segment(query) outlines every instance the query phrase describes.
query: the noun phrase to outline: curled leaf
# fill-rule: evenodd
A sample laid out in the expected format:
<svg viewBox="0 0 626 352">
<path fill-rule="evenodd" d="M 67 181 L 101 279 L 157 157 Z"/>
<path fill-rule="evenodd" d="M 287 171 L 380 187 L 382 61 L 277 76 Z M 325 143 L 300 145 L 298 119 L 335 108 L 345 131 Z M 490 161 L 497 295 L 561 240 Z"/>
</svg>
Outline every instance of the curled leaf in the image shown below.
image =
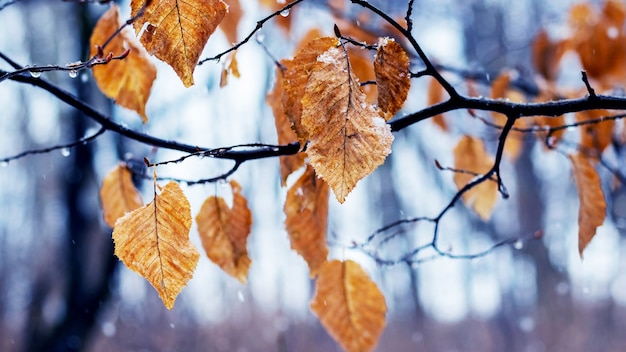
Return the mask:
<svg viewBox="0 0 626 352">
<path fill-rule="evenodd" d="M 318 57 L 316 65 L 312 69 L 302 100 L 302 124 L 309 134 L 310 141 L 307 153 L 316 173 L 329 184 L 339 202 L 343 203 L 346 197 L 361 179 L 368 175 L 384 162 L 391 149 L 393 138 L 390 128 L 371 105 L 367 104 L 364 93 L 360 89 L 357 79 L 351 70 L 346 52 L 343 48 L 333 47 Z"/>
<path fill-rule="evenodd" d="M 387 121 L 396 114 L 402 107 L 408 95 L 410 83 L 409 58 L 404 50 L 395 40 L 388 38 L 382 38 L 379 40 L 377 53 L 374 65 L 378 90 L 378 104 L 381 110 L 383 116 Z"/>
<path fill-rule="evenodd" d="M 285 225 L 291 242 L 291 247 L 299 253 L 307 262 L 312 277 L 316 276 L 321 265 L 327 260 L 328 252 L 326 241 L 326 235 L 328 216 L 329 188 L 325 181 L 316 177 L 315 172 L 311 166 L 307 165 L 305 172 L 288 191 L 284 207 L 284 211 L 286 215 Z"/>
<path fill-rule="evenodd" d="M 133 184 L 130 171 L 121 165 L 119 165 L 107 174 L 103 181 L 100 191 L 100 196 L 102 203 L 104 219 L 107 224 L 113 228 L 117 219 L 121 217 L 128 212 L 132 211 L 142 206 L 143 202 L 139 193 Z"/>
<path fill-rule="evenodd" d="M 116 56 L 130 49 L 128 55 L 122 60 L 111 60 L 107 64 L 93 66 L 93 72 L 95 80 L 100 90 L 108 97 L 114 99 L 118 105 L 136 111 L 141 117 L 144 124 L 148 120 L 145 109 L 153 83 L 156 78 L 156 67 L 150 61 L 145 51 L 139 44 L 134 36 L 125 29 L 115 36 L 111 40 L 104 49 L 104 53 L 111 53 Z M 98 53 L 97 45 L 102 45 L 117 31 L 121 24 L 119 20 L 119 8 L 114 3 L 108 11 L 104 13 L 95 26 L 90 39 L 91 57 Z"/>
<path fill-rule="evenodd" d="M 295 133 L 291 128 L 291 124 L 283 108 L 282 100 L 284 92 L 283 85 L 283 72 L 279 66 L 276 71 L 276 77 L 274 89 L 266 96 L 266 102 L 272 109 L 274 116 L 276 131 L 277 131 L 278 143 L 282 145 L 298 141 L 298 139 Z M 298 153 L 293 155 L 279 157 L 281 177 L 281 185 L 286 187 L 286 182 L 289 175 L 304 165 L 305 153 Z"/>
<path fill-rule="evenodd" d="M 573 172 L 579 195 L 579 213 L 578 220 L 579 230 L 578 241 L 579 253 L 581 257 L 584 250 L 596 234 L 597 227 L 601 226 L 604 222 L 606 211 L 606 205 L 601 185 L 600 179 L 594 167 L 586 157 L 580 154 L 569 155 L 572 164 Z"/>
<path fill-rule="evenodd" d="M 213 196 L 206 199 L 196 218 L 198 229 L 203 246 L 208 257 L 228 274 L 236 278 L 242 283 L 246 283 L 248 270 L 251 262 L 247 252 L 247 239 L 250 233 L 252 221 L 251 214 L 246 200 L 241 193 L 241 186 L 232 179 L 231 183 L 233 198 L 233 205 L 230 209 L 223 198 Z"/>
<path fill-rule="evenodd" d="M 329 334 L 347 351 L 370 351 L 375 347 L 385 324 L 386 307 L 385 298 L 376 285 L 356 262 L 349 260 L 342 262 L 334 260 L 322 265 L 316 284 L 316 293 L 311 302 L 311 309 L 318 317 Z"/>
<path fill-rule="evenodd" d="M 281 63 L 286 67 L 283 77 L 283 87 L 284 91 L 283 98 L 283 105 L 284 111 L 291 123 L 291 125 L 297 136 L 301 146 L 304 147 L 309 135 L 308 131 L 303 126 L 301 120 L 303 107 L 301 101 L 304 95 L 307 84 L 312 68 L 317 62 L 317 57 L 330 48 L 339 44 L 336 38 L 325 37 L 319 38 L 307 43 L 297 54 L 293 60 L 283 60 Z"/>
<path fill-rule="evenodd" d="M 199 253 L 189 240 L 189 234 L 191 223 L 190 204 L 178 185 L 172 181 L 162 188 L 160 195 L 155 193 L 155 199 L 150 203 L 129 213 L 117 220 L 113 233 L 113 238 L 115 245 L 115 255 L 122 260 L 127 267 L 138 273 L 149 281 L 159 294 L 166 308 L 173 309 L 176 297 L 191 278 L 199 259 Z"/>
</svg>

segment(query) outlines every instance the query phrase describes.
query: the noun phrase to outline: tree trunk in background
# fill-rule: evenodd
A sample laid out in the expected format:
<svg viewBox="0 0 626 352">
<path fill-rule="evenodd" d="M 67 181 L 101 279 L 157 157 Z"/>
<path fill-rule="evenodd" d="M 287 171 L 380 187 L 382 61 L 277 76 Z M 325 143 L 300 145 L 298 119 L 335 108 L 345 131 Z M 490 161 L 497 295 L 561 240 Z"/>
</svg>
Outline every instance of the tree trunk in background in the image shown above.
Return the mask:
<svg viewBox="0 0 626 352">
<path fill-rule="evenodd" d="M 113 244 L 109 234 L 102 230 L 99 211 L 98 184 L 94 169 L 95 148 L 91 143 L 73 148 L 67 159 L 64 177 L 59 178 L 59 188 L 63 190 L 63 203 L 67 212 L 65 222 L 66 233 L 61 252 L 49 254 L 59 256 L 58 260 L 65 262 L 58 267 L 64 270 L 64 295 L 65 313 L 59 322 L 53 326 L 41 326 L 45 323 L 40 320 L 41 313 L 31 317 L 31 327 L 25 337 L 24 351 L 74 351 L 85 350 L 91 333 L 96 325 L 99 311 L 105 304 L 110 295 L 109 284 L 115 271 L 118 261 L 113 254 Z M 61 120 L 70 136 L 66 140 L 77 140 L 83 137 L 91 126 L 90 122 L 81 112 L 75 111 Z M 87 6 L 74 6 L 70 14 L 76 17 L 80 28 L 74 28 L 83 35 L 77 45 L 81 45 L 79 53 L 87 53 L 89 40 L 88 36 L 94 23 L 90 20 Z M 42 276 L 33 286 L 32 312 L 40 312 L 46 300 L 49 277 Z M 77 79 L 72 81 L 81 100 L 93 104 L 93 93 L 96 89 L 93 83 Z"/>
</svg>

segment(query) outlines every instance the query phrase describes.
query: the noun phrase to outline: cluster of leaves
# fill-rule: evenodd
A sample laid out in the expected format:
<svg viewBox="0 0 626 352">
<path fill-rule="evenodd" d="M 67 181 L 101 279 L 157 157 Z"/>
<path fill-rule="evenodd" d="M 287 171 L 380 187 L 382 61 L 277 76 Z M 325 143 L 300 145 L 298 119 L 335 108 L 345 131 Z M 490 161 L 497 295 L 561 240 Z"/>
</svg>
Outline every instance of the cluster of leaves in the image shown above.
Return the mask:
<svg viewBox="0 0 626 352">
<path fill-rule="evenodd" d="M 307 149 L 296 155 L 280 157 L 283 186 L 290 174 L 304 166 L 306 170 L 289 190 L 284 208 L 286 216 L 285 224 L 293 247 L 309 264 L 311 276 L 317 278 L 317 293 L 310 306 L 331 334 L 349 351 L 373 348 L 384 326 L 386 309 L 384 297 L 360 266 L 352 261 L 329 261 L 326 234 L 330 187 L 341 204 L 360 180 L 382 164 L 391 150 L 393 135 L 386 121 L 399 111 L 407 96 L 410 84 L 409 59 L 401 46 L 392 39 L 380 38 L 375 60 L 369 64 L 374 69 L 379 93 L 378 107 L 369 103 L 352 68 L 345 43 L 336 38 L 322 37 L 306 42 L 292 60 L 283 60 L 278 66 L 277 85 L 268 98 L 276 116 L 276 125 L 281 143 L 298 142 Z M 101 17 L 91 37 L 92 56 L 102 55 L 103 49 L 99 44 L 110 38 L 107 49 L 115 53 L 130 49 L 127 59 L 94 68 L 94 75 L 102 92 L 122 106 L 136 110 L 146 122 L 145 106 L 157 72 L 146 53 L 152 54 L 171 65 L 186 87 L 194 84 L 192 75 L 206 41 L 226 15 L 226 4 L 221 1 L 187 3 L 177 8 L 179 16 L 172 15 L 173 1 L 143 3 L 135 0 L 131 4 L 134 26 L 144 51 L 131 33 L 121 30 L 117 5 L 112 7 Z M 106 221 L 114 230 L 115 253 L 128 267 L 143 276 L 155 287 L 167 308 L 172 309 L 176 297 L 192 276 L 200 256 L 189 240 L 191 222 L 190 205 L 177 183 L 173 181 L 162 187 L 157 184 L 156 166 L 147 164 L 155 167 L 154 200 L 145 207 L 132 183 L 130 172 L 121 165 L 108 174 L 101 187 L 101 197 Z M 230 180 L 233 193 L 232 208 L 221 197 L 211 196 L 205 201 L 196 217 L 200 237 L 207 256 L 227 273 L 245 284 L 251 262 L 246 247 L 252 224 L 252 217 L 238 182 Z M 227 71 L 236 72 L 236 60 L 233 53 Z"/>
<path fill-rule="evenodd" d="M 284 205 L 285 225 L 293 249 L 304 258 L 316 283 L 316 293 L 310 306 L 327 330 L 348 351 L 372 350 L 385 325 L 386 303 L 381 291 L 356 262 L 329 259 L 326 237 L 330 191 L 341 204 L 362 179 L 373 172 L 391 152 L 393 132 L 430 118 L 447 133 L 453 133 L 443 114 L 462 109 L 499 133 L 495 155 L 491 155 L 481 137 L 462 135 L 452 151 L 456 164 L 449 169 L 436 162 L 438 169 L 452 171 L 457 193 L 436 217 L 400 220 L 371 235 L 366 244 L 385 231 L 406 222 L 429 221 L 436 224 L 432 242 L 409 252 L 400 260 L 416 264 L 415 255 L 425 248 L 433 248 L 438 254 L 454 258 L 476 257 L 450 254 L 439 249 L 436 238 L 440 220 L 461 199 L 483 220 L 489 220 L 499 195 L 509 197 L 499 171 L 504 156 L 513 163 L 522 150 L 525 135 L 535 134 L 549 149 L 568 155 L 579 194 L 579 250 L 581 254 L 605 219 L 606 206 L 597 167 L 603 164 L 602 154 L 620 132 L 615 121 L 625 115 L 610 115 L 609 110 L 626 109 L 626 99 L 607 95 L 626 78 L 625 9 L 621 2 L 608 0 L 600 10 L 584 3 L 571 8 L 571 36 L 554 42 L 545 31 L 539 33 L 533 44 L 533 67 L 537 70 L 538 93 L 529 94 L 516 84 L 514 71 L 503 72 L 487 87 L 489 94 L 478 94 L 475 82 L 467 76 L 467 95 L 463 95 L 448 82 L 423 51 L 411 33 L 413 1 L 409 1 L 405 19 L 397 20 L 365 1 L 350 0 L 384 22 L 386 27 L 375 34 L 347 19 L 344 1 L 330 1 L 327 5 L 336 16 L 335 37 L 325 37 L 315 30 L 304 36 L 293 58 L 276 62 L 276 84 L 266 99 L 274 114 L 279 146 L 249 145 L 257 150 L 235 151 L 235 147 L 207 149 L 162 140 L 122 128 L 44 80 L 20 75 L 25 72 L 38 73 L 59 67 L 24 68 L 1 56 L 17 70 L 0 76 L 0 80 L 12 79 L 40 86 L 97 120 L 103 127 L 145 143 L 190 153 L 185 157 L 202 156 L 231 159 L 236 163 L 228 173 L 204 182 L 228 179 L 244 161 L 268 157 L 280 157 L 281 184 L 286 187 L 288 177 L 300 169 L 304 171 L 288 190 Z M 274 13 L 257 22 L 256 27 L 240 42 L 237 27 L 243 11 L 238 0 L 193 0 L 182 2 L 171 0 L 131 0 L 131 18 L 122 24 L 116 4 L 102 15 L 91 35 L 91 60 L 60 69 L 92 68 L 99 89 L 122 106 L 136 111 L 146 123 L 148 119 L 145 108 L 157 71 L 149 55 L 153 55 L 170 65 L 186 87 L 193 85 L 193 72 L 201 63 L 226 57 L 220 85 L 226 85 L 229 76 L 239 77 L 236 53 L 271 18 L 288 31 L 292 23 L 286 15 L 304 0 L 283 4 L 272 1 L 260 1 Z M 178 294 L 192 277 L 200 255 L 189 239 L 192 217 L 189 201 L 175 180 L 161 186 L 155 169 L 162 163 L 145 163 L 154 169 L 153 200 L 145 206 L 132 181 L 130 170 L 122 163 L 107 175 L 100 190 L 105 220 L 112 228 L 116 255 L 131 269 L 148 279 L 170 310 Z M 246 250 L 253 218 L 240 185 L 231 179 L 232 204 L 218 196 L 207 197 L 195 219 L 206 257 L 239 281 L 245 284 L 251 260 Z M 577 55 L 584 69 L 582 90 L 565 91 L 557 85 L 561 60 L 568 51 Z M 429 75 L 428 107 L 402 117 L 396 117 L 408 97 L 412 79 L 418 79 Z M 219 28 L 234 46 L 210 59 L 199 60 L 209 37 Z M 566 129 L 579 126 L 580 135 L 574 143 L 568 143 Z M 380 263 L 398 263 L 373 256 Z M 491 112 L 489 117 L 480 116 L 481 111 Z"/>
</svg>

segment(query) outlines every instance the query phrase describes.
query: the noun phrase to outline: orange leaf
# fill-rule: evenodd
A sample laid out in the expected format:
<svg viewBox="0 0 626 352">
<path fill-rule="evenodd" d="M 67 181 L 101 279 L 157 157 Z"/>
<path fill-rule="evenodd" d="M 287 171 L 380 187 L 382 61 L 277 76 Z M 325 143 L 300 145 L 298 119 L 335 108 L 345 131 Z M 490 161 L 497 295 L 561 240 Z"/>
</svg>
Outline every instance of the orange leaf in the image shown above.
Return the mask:
<svg viewBox="0 0 626 352">
<path fill-rule="evenodd" d="M 285 225 L 291 241 L 291 247 L 299 253 L 308 263 L 312 277 L 316 276 L 321 265 L 327 260 L 328 250 L 326 242 L 326 235 L 328 215 L 329 187 L 323 180 L 316 177 L 315 172 L 311 166 L 307 165 L 306 171 L 288 191 L 284 207 L 284 211 L 286 215 Z"/>
<path fill-rule="evenodd" d="M 391 149 L 393 138 L 390 128 L 371 105 L 366 103 L 365 96 L 359 87 L 358 80 L 351 70 L 345 49 L 333 47 L 318 57 L 317 62 L 312 69 L 302 100 L 302 124 L 311 136 L 307 152 L 311 163 L 318 175 L 326 181 L 333 190 L 338 201 L 343 204 L 346 197 L 361 179 L 368 175 L 384 162 Z"/>
<path fill-rule="evenodd" d="M 479 174 L 484 174 L 492 168 L 494 162 L 490 155 L 486 152 L 482 141 L 468 136 L 463 136 L 457 145 L 454 149 L 455 169 L 469 171 Z M 465 203 L 473 208 L 473 209 L 481 219 L 486 220 L 490 218 L 493 207 L 497 199 L 497 185 L 495 182 L 488 180 L 474 187 L 463 194 L 462 198 Z M 454 182 L 459 190 L 476 177 L 475 175 L 461 172 L 454 173 Z"/>
<path fill-rule="evenodd" d="M 209 259 L 219 266 L 228 274 L 236 278 L 242 283 L 246 283 L 248 271 L 251 261 L 247 254 L 246 243 L 251 229 L 252 219 L 246 200 L 241 194 L 241 186 L 232 179 L 231 184 L 233 196 L 233 205 L 230 209 L 223 198 L 212 196 L 206 199 L 196 218 L 198 229 L 203 246 Z"/>
<path fill-rule="evenodd" d="M 545 79 L 548 81 L 552 81 L 557 78 L 558 70 L 558 64 L 565 51 L 565 45 L 564 41 L 556 42 L 551 41 L 546 30 L 541 30 L 535 37 L 532 44 L 531 57 L 533 66 L 538 73 Z"/>
<path fill-rule="evenodd" d="M 491 97 L 495 99 L 505 99 L 512 102 L 525 102 L 525 96 L 518 91 L 510 88 L 511 76 L 511 72 L 503 72 L 493 81 Z M 519 156 L 523 146 L 524 135 L 516 131 L 510 131 L 505 142 L 504 154 L 511 159 L 514 160 Z M 500 113 L 492 112 L 492 116 L 495 123 L 500 126 L 504 126 L 508 117 Z M 513 128 L 524 128 L 526 124 L 526 119 L 517 119 L 514 124 Z"/>
<path fill-rule="evenodd" d="M 230 74 L 237 78 L 240 78 L 240 73 L 238 67 L 238 62 L 236 56 L 237 51 L 234 51 L 229 54 L 227 58 L 224 62 L 224 65 L 221 73 L 220 82 L 220 88 L 222 88 L 228 84 L 228 78 Z"/>
<path fill-rule="evenodd" d="M 382 115 L 387 120 L 393 117 L 402 107 L 408 95 L 410 84 L 409 59 L 405 51 L 395 40 L 388 38 L 382 38 L 379 40 L 377 53 L 374 65 L 378 90 L 378 105 L 382 111 Z"/>
<path fill-rule="evenodd" d="M 597 227 L 601 226 L 604 221 L 606 212 L 606 206 L 599 176 L 593 166 L 586 157 L 580 154 L 569 155 L 572 164 L 574 176 L 579 195 L 579 213 L 578 220 L 579 230 L 578 241 L 579 253 L 581 257 L 584 250 L 595 235 Z"/>
<path fill-rule="evenodd" d="M 348 47 L 348 55 L 351 68 L 355 75 L 359 80 L 361 82 L 366 82 L 370 81 L 373 82 L 376 80 L 376 76 L 372 62 L 373 58 L 368 50 L 364 50 L 354 47 Z M 378 89 L 376 84 L 367 84 L 361 86 L 362 89 L 366 96 L 367 103 L 374 104 L 378 102 Z"/>
<path fill-rule="evenodd" d="M 190 204 L 178 185 L 174 182 L 170 182 L 161 190 L 161 194 L 155 194 L 155 199 L 151 203 L 132 212 L 117 220 L 113 233 L 113 239 L 115 243 L 115 255 L 122 260 L 127 267 L 138 273 L 149 281 L 158 292 L 166 308 L 173 309 L 176 297 L 191 278 L 199 259 L 199 253 L 189 240 L 189 234 L 191 223 Z"/>
<path fill-rule="evenodd" d="M 242 17 L 243 13 L 240 2 L 239 0 L 223 0 L 227 5 L 227 13 L 225 17 L 219 25 L 220 28 L 224 33 L 229 44 L 233 44 L 237 43 L 238 39 L 238 28 L 239 22 Z"/>
<path fill-rule="evenodd" d="M 220 0 L 190 0 L 186 1 L 168 0 L 153 0 L 145 7 L 144 12 L 133 24 L 137 35 L 146 26 L 145 30 L 141 36 L 140 41 L 149 53 L 164 61 L 173 68 L 186 87 L 193 85 L 193 73 L 206 43 L 226 14 L 227 5 Z M 143 8 L 146 0 L 131 0 L 131 13 L 135 17 Z"/>
<path fill-rule="evenodd" d="M 139 193 L 132 182 L 130 171 L 121 165 L 120 165 L 107 174 L 103 181 L 100 191 L 100 196 L 102 203 L 104 218 L 106 223 L 113 228 L 117 219 L 121 217 L 128 212 L 132 211 L 142 206 L 143 202 Z"/>
<path fill-rule="evenodd" d="M 590 151 L 595 151 L 597 158 L 611 142 L 615 120 L 607 120 L 601 122 L 580 126 L 581 136 L 580 146 Z M 591 120 L 596 120 L 611 115 L 607 110 L 589 110 L 576 113 L 576 121 L 579 122 Z"/>
<path fill-rule="evenodd" d="M 286 68 L 283 77 L 283 86 L 284 90 L 283 101 L 283 108 L 291 123 L 300 143 L 301 147 L 304 147 L 309 134 L 303 126 L 301 121 L 302 115 L 302 105 L 301 101 L 304 94 L 311 70 L 317 62 L 317 57 L 330 48 L 339 44 L 337 38 L 323 37 L 314 40 L 308 43 L 299 51 L 293 60 L 284 60 L 281 62 Z"/>
<path fill-rule="evenodd" d="M 443 101 L 443 96 L 445 92 L 444 88 L 441 85 L 435 78 L 431 78 L 429 83 L 428 90 L 428 96 L 427 101 L 428 107 L 439 103 Z M 439 114 L 433 117 L 433 122 L 441 128 L 442 130 L 447 131 L 448 129 L 446 122 L 444 118 L 443 114 Z"/>
<path fill-rule="evenodd" d="M 266 100 L 272 109 L 274 116 L 278 139 L 278 143 L 282 145 L 298 141 L 298 139 L 295 133 L 292 129 L 288 118 L 283 109 L 282 100 L 283 94 L 283 73 L 279 66 L 276 72 L 276 78 L 274 90 L 267 95 Z M 304 165 L 305 153 L 299 153 L 294 155 L 284 156 L 279 157 L 281 176 L 281 185 L 286 187 L 286 180 L 290 174 Z"/>
<path fill-rule="evenodd" d="M 311 308 L 318 317 L 329 334 L 347 351 L 370 351 L 375 347 L 386 323 L 385 318 L 387 309 L 384 297 L 376 285 L 356 262 L 349 260 L 342 262 L 334 260 L 322 265 L 316 285 L 316 293 L 311 302 Z"/>
<path fill-rule="evenodd" d="M 113 60 L 104 65 L 97 65 L 93 67 L 93 74 L 99 89 L 108 97 L 114 99 L 118 105 L 135 111 L 141 116 L 144 123 L 148 120 L 145 109 L 152 85 L 156 77 L 156 68 L 150 61 L 145 51 L 130 32 L 125 29 L 113 38 L 104 49 L 104 55 L 111 53 L 116 56 L 130 49 L 128 56 L 122 60 Z M 90 39 L 91 56 L 97 55 L 96 45 L 103 45 L 109 37 L 115 33 L 121 25 L 119 18 L 119 7 L 114 4 L 99 20 L 94 29 Z"/>
</svg>

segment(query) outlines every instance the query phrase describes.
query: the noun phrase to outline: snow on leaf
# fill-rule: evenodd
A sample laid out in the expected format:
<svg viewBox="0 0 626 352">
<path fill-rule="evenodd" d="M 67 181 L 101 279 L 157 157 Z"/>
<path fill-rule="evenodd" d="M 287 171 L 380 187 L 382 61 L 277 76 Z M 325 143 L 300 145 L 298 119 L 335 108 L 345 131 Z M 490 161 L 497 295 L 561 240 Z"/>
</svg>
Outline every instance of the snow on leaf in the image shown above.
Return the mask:
<svg viewBox="0 0 626 352">
<path fill-rule="evenodd" d="M 286 215 L 285 225 L 291 242 L 291 247 L 299 253 L 307 262 L 312 277 L 316 276 L 321 265 L 327 260 L 328 250 L 326 242 L 326 236 L 328 216 L 329 192 L 329 187 L 323 180 L 316 177 L 315 172 L 311 166 L 307 165 L 306 171 L 288 191 L 284 207 L 284 211 Z"/>
<path fill-rule="evenodd" d="M 190 0 L 186 1 L 170 0 L 153 0 L 144 8 L 145 0 L 131 0 L 131 15 L 136 16 L 143 8 L 144 13 L 133 24 L 137 35 L 146 26 L 140 40 L 149 53 L 164 61 L 173 68 L 186 87 L 193 85 L 193 73 L 199 58 L 209 38 L 226 15 L 227 7 L 225 3 L 220 0 Z"/>
<path fill-rule="evenodd" d="M 316 285 L 316 293 L 311 302 L 311 309 L 318 317 L 329 334 L 347 351 L 370 351 L 375 347 L 386 323 L 385 318 L 387 309 L 384 296 L 376 285 L 356 262 L 349 260 L 342 262 L 334 260 L 323 264 L 320 270 Z"/>
<path fill-rule="evenodd" d="M 380 38 L 374 65 L 378 90 L 378 104 L 385 119 L 388 120 L 396 114 L 402 107 L 408 95 L 410 87 L 410 82 L 409 59 L 405 51 L 395 40 L 388 38 Z"/>
<path fill-rule="evenodd" d="M 606 205 L 601 185 L 600 179 L 595 169 L 588 159 L 583 154 L 576 154 L 568 156 L 572 162 L 573 172 L 579 195 L 579 213 L 578 220 L 579 230 L 578 241 L 579 253 L 581 257 L 584 250 L 595 235 L 597 227 L 601 226 L 604 221 L 606 212 Z"/>
<path fill-rule="evenodd" d="M 132 182 L 130 171 L 121 165 L 120 165 L 107 174 L 103 181 L 100 191 L 100 196 L 102 204 L 104 220 L 109 226 L 113 228 L 117 219 L 121 217 L 128 212 L 132 211 L 142 206 L 143 202 L 139 193 Z"/>
<path fill-rule="evenodd" d="M 232 188 L 233 200 L 232 208 L 229 208 L 224 198 L 212 196 L 206 199 L 196 217 L 198 229 L 203 246 L 208 257 L 228 274 L 236 278 L 242 283 L 246 283 L 248 270 L 251 262 L 247 252 L 247 239 L 250 233 L 252 221 L 251 214 L 246 200 L 241 194 L 241 186 L 234 180 L 229 182 Z"/>
<path fill-rule="evenodd" d="M 476 139 L 468 136 L 463 136 L 457 145 L 454 149 L 455 169 L 461 171 L 469 171 L 478 174 L 483 174 L 489 171 L 493 165 L 493 158 L 487 153 L 481 140 Z M 462 198 L 466 205 L 471 206 L 481 219 L 486 220 L 490 218 L 493 207 L 497 199 L 497 185 L 495 182 L 488 180 L 474 187 L 463 194 Z M 474 174 L 459 172 L 454 173 L 454 182 L 459 190 L 475 178 Z"/>
<path fill-rule="evenodd" d="M 136 111 L 141 117 L 144 124 L 148 120 L 145 109 L 153 83 L 156 78 L 156 68 L 150 61 L 145 51 L 139 44 L 132 33 L 125 29 L 113 38 L 104 49 L 105 56 L 111 53 L 115 56 L 120 55 L 128 49 L 130 49 L 128 56 L 122 60 L 113 60 L 104 65 L 97 65 L 93 67 L 93 74 L 99 89 L 108 97 L 114 99 L 117 104 L 126 108 Z M 90 39 L 91 57 L 97 54 L 97 45 L 102 45 L 117 31 L 121 24 L 119 20 L 119 8 L 114 3 L 108 11 L 104 13 L 95 26 Z"/>
<path fill-rule="evenodd" d="M 272 109 L 274 115 L 275 123 L 278 139 L 278 143 L 282 145 L 298 141 L 298 139 L 291 127 L 291 124 L 283 109 L 282 98 L 284 93 L 283 84 L 283 72 L 279 66 L 276 72 L 276 77 L 274 89 L 266 97 L 266 102 Z M 293 155 L 279 157 L 281 177 L 281 186 L 286 186 L 287 179 L 290 174 L 304 165 L 305 153 L 298 153 Z"/>
<path fill-rule="evenodd" d="M 329 184 L 339 202 L 343 203 L 346 197 L 360 180 L 371 173 L 384 162 L 391 149 L 393 138 L 390 128 L 371 105 L 367 104 L 364 93 L 360 89 L 358 80 L 351 70 L 345 49 L 333 47 L 318 57 L 318 62 L 313 68 L 302 99 L 302 124 L 309 134 L 310 141 L 307 151 L 310 161 L 317 174 Z"/>
<path fill-rule="evenodd" d="M 117 220 L 113 233 L 113 238 L 115 245 L 115 255 L 122 260 L 127 267 L 138 273 L 149 281 L 158 292 L 166 308 L 173 309 L 176 297 L 191 278 L 199 259 L 199 253 L 189 240 L 189 234 L 191 223 L 190 204 L 178 185 L 174 182 L 170 182 L 162 188 L 160 194 L 155 194 L 153 202 L 139 208 Z"/>
<path fill-rule="evenodd" d="M 339 44 L 337 38 L 323 37 L 309 42 L 297 53 L 293 60 L 283 60 L 281 63 L 286 67 L 283 77 L 283 87 L 284 91 L 283 98 L 283 107 L 284 111 L 291 123 L 292 128 L 295 132 L 302 148 L 304 147 L 309 135 L 308 131 L 304 128 L 301 121 L 303 108 L 301 101 L 304 94 L 311 71 L 313 67 L 317 62 L 317 58 L 328 49 Z"/>
</svg>

